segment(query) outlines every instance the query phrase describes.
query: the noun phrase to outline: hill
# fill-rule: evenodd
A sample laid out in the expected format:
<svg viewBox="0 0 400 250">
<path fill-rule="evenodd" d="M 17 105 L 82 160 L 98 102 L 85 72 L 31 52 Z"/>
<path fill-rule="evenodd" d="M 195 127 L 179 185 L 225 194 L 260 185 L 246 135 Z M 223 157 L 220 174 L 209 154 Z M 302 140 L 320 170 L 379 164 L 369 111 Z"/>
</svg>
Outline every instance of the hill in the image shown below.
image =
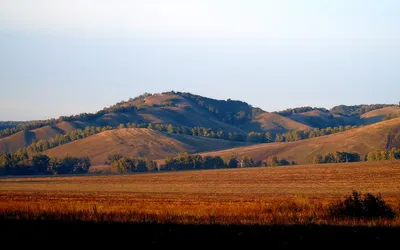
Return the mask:
<svg viewBox="0 0 400 250">
<path fill-rule="evenodd" d="M 219 150 L 235 147 L 247 145 L 247 143 L 235 142 L 209 138 L 175 134 L 168 134 L 148 129 L 133 128 L 129 129 L 118 129 L 107 131 L 76 141 L 46 151 L 42 152 L 52 157 L 63 157 L 67 155 L 76 156 L 90 156 L 93 165 L 103 164 L 111 153 L 118 153 L 124 156 L 133 156 L 137 157 L 142 156 L 151 159 L 157 159 L 164 158 L 168 156 L 174 156 L 182 152 L 194 153 L 199 152 Z"/>
<path fill-rule="evenodd" d="M 374 150 L 395 147 L 400 147 L 400 118 L 390 120 L 343 132 L 325 136 L 304 140 L 292 142 L 260 144 L 256 145 L 208 153 L 204 153 L 201 155 L 218 155 L 228 159 L 233 153 L 242 156 L 250 155 L 254 160 L 265 160 L 272 155 L 302 164 L 309 162 L 312 157 L 318 154 L 325 154 L 337 151 L 342 151 L 359 153 L 362 158 L 369 152 Z"/>
<path fill-rule="evenodd" d="M 362 116 L 361 114 L 362 123 L 365 124 L 371 124 L 382 121 L 385 116 L 390 115 L 400 116 L 400 107 L 398 106 L 393 106 L 389 107 L 385 107 L 381 109 L 374 110 L 363 114 Z"/>
<path fill-rule="evenodd" d="M 21 131 L 17 133 L 2 139 L 0 139 L 0 153 L 5 152 L 14 152 L 21 148 L 29 146 L 32 142 L 36 142 L 42 140 L 47 140 L 52 138 L 58 135 L 67 133 L 73 130 L 73 129 L 82 128 L 85 124 L 77 122 L 67 122 L 63 121 L 53 125 L 47 125 L 43 127 L 35 129 L 28 131 Z"/>
<path fill-rule="evenodd" d="M 15 130 L 13 134 L 4 138 L 0 139 L 0 153 L 5 152 L 14 152 L 18 149 L 30 145 L 33 141 L 48 140 L 57 135 L 67 133 L 73 129 L 80 128 L 87 126 L 109 126 L 116 127 L 121 124 L 133 123 L 140 124 L 171 124 L 175 126 L 190 127 L 201 127 L 228 132 L 245 133 L 255 131 L 259 132 L 264 131 L 269 131 L 273 133 L 282 133 L 294 130 L 310 130 L 311 127 L 277 114 L 266 112 L 258 108 L 255 108 L 245 102 L 230 100 L 217 100 L 188 93 L 174 92 L 169 92 L 160 94 L 147 94 L 115 104 L 94 114 L 83 113 L 83 114 L 44 121 L 40 121 L 31 126 L 36 129 L 19 128 Z"/>
<path fill-rule="evenodd" d="M 348 117 L 330 113 L 332 112 L 327 111 L 315 110 L 299 113 L 295 113 L 289 116 L 289 118 L 296 121 L 307 125 L 315 128 L 319 128 L 336 127 L 350 125 L 355 125 L 359 123 L 359 117 Z"/>
<path fill-rule="evenodd" d="M 381 121 L 387 115 L 391 114 L 396 115 L 400 115 L 400 107 L 392 105 L 387 105 L 378 104 L 374 105 L 360 105 L 350 106 L 340 105 L 328 110 L 321 108 L 304 107 L 284 110 L 276 113 L 308 126 L 316 128 L 336 127 L 350 125 L 370 125 Z"/>
</svg>

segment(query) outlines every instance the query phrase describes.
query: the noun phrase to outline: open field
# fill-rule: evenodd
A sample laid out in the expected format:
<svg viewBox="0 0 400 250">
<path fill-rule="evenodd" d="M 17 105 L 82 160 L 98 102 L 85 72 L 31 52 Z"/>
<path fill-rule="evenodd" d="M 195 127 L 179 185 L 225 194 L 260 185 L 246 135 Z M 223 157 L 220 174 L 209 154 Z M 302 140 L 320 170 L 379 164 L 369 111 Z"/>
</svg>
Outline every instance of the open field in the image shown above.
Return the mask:
<svg viewBox="0 0 400 250">
<path fill-rule="evenodd" d="M 31 218 L 50 212 L 52 218 L 61 219 L 65 216 L 83 220 L 97 220 L 100 213 L 104 220 L 143 222 L 141 221 L 172 222 L 188 224 L 292 224 L 323 223 L 351 225 L 365 224 L 370 225 L 400 225 L 400 220 L 389 221 L 383 220 L 373 222 L 343 221 L 327 217 L 326 213 L 328 206 L 337 200 L 350 194 L 353 189 L 363 192 L 382 193 L 383 197 L 399 212 L 400 207 L 400 162 L 375 162 L 373 163 L 359 163 L 293 166 L 287 167 L 190 171 L 184 172 L 103 176 L 92 176 L 5 178 L 0 179 L 0 208 L 4 214 L 16 212 Z"/>
</svg>

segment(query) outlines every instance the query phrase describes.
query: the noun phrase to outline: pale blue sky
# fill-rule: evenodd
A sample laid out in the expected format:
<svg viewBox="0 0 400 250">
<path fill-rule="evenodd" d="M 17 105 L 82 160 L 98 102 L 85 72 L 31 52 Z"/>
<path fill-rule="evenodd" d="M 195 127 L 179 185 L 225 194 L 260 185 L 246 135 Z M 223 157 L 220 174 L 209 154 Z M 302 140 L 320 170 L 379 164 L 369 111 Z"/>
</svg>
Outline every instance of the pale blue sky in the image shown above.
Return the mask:
<svg viewBox="0 0 400 250">
<path fill-rule="evenodd" d="M 383 103 L 397 103 L 400 98 L 400 1 L 396 0 L 233 0 L 144 0 L 140 1 L 70 0 L 0 0 L 0 120 L 17 120 L 42 119 L 85 112 L 94 112 L 112 104 L 146 92 L 154 93 L 172 90 L 190 92 L 219 99 L 239 99 L 268 111 L 280 110 L 291 107 L 306 106 L 330 107 L 340 104 Z"/>
</svg>

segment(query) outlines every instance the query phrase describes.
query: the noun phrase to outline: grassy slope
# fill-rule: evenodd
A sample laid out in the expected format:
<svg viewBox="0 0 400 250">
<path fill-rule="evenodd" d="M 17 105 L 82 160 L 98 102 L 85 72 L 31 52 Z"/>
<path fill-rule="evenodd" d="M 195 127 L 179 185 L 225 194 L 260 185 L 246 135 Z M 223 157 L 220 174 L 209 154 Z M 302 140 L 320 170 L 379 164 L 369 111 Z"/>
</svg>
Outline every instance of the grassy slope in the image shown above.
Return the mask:
<svg viewBox="0 0 400 250">
<path fill-rule="evenodd" d="M 77 156 L 89 156 L 92 160 L 92 165 L 103 164 L 107 157 L 112 153 L 118 153 L 125 156 L 144 156 L 153 159 L 158 159 L 176 155 L 182 152 L 187 152 L 191 153 L 225 149 L 245 145 L 245 143 L 234 142 L 222 140 L 200 137 L 194 137 L 185 135 L 167 134 L 152 130 L 146 129 L 117 129 L 115 130 L 107 131 L 91 136 L 87 138 L 63 145 L 44 152 L 50 156 L 54 156 L 61 157 L 66 155 Z"/>
<path fill-rule="evenodd" d="M 227 158 L 235 152 L 240 156 L 248 155 L 252 156 L 255 160 L 264 160 L 271 156 L 276 156 L 296 161 L 298 163 L 307 163 L 315 154 L 326 154 L 330 152 L 339 151 L 355 152 L 359 153 L 362 157 L 369 152 L 378 149 L 383 149 L 387 146 L 389 132 L 392 137 L 400 132 L 400 118 L 378 123 L 360 128 L 354 129 L 344 132 L 331 135 L 293 142 L 277 143 L 262 144 L 208 153 L 202 155 L 219 155 Z M 396 147 L 400 147 L 400 139 L 398 136 L 397 139 L 391 137 L 391 146 Z"/>
<path fill-rule="evenodd" d="M 392 114 L 396 115 L 400 115 L 400 107 L 398 106 L 395 106 L 391 107 L 387 107 L 380 109 L 374 110 L 361 115 L 362 123 L 365 124 L 371 124 L 382 121 L 383 118 L 387 115 Z"/>
<path fill-rule="evenodd" d="M 25 132 L 23 131 L 17 133 L 2 139 L 0 139 L 0 153 L 5 152 L 14 152 L 21 148 L 29 146 L 33 141 L 47 140 L 53 138 L 57 135 L 64 134 L 70 132 L 71 130 L 84 127 L 85 125 L 84 123 L 74 122 L 61 122 L 54 125 L 48 125 L 40 128 Z"/>
</svg>

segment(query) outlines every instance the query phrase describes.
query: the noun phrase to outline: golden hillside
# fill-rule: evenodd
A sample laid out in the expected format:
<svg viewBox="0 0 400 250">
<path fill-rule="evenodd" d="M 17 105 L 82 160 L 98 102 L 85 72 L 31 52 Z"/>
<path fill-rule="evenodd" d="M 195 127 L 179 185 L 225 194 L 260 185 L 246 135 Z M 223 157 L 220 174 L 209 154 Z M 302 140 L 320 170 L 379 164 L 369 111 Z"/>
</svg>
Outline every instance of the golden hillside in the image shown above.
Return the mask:
<svg viewBox="0 0 400 250">
<path fill-rule="evenodd" d="M 235 147 L 246 145 L 246 143 L 235 142 L 209 138 L 174 134 L 167 134 L 153 130 L 147 129 L 131 128 L 133 129 L 119 129 L 107 131 L 79 140 L 45 151 L 44 153 L 52 157 L 62 157 L 67 155 L 74 156 L 90 156 L 93 165 L 102 164 L 106 161 L 108 155 L 114 153 L 118 153 L 124 156 L 141 156 L 153 159 L 157 159 L 164 158 L 168 156 L 174 156 L 182 152 L 187 152 L 192 153 L 225 149 Z"/>
<path fill-rule="evenodd" d="M 272 143 L 262 144 L 208 153 L 203 153 L 203 155 L 218 155 L 228 159 L 232 154 L 236 153 L 240 156 L 250 155 L 254 160 L 265 160 L 271 156 L 276 156 L 279 158 L 284 158 L 301 164 L 309 162 L 311 158 L 317 154 L 325 154 L 336 151 L 357 152 L 362 158 L 369 152 L 378 149 L 384 149 L 387 147 L 400 147 L 400 118 L 389 120 L 360 128 L 354 129 L 340 133 L 304 140 L 294 142 Z"/>
</svg>

